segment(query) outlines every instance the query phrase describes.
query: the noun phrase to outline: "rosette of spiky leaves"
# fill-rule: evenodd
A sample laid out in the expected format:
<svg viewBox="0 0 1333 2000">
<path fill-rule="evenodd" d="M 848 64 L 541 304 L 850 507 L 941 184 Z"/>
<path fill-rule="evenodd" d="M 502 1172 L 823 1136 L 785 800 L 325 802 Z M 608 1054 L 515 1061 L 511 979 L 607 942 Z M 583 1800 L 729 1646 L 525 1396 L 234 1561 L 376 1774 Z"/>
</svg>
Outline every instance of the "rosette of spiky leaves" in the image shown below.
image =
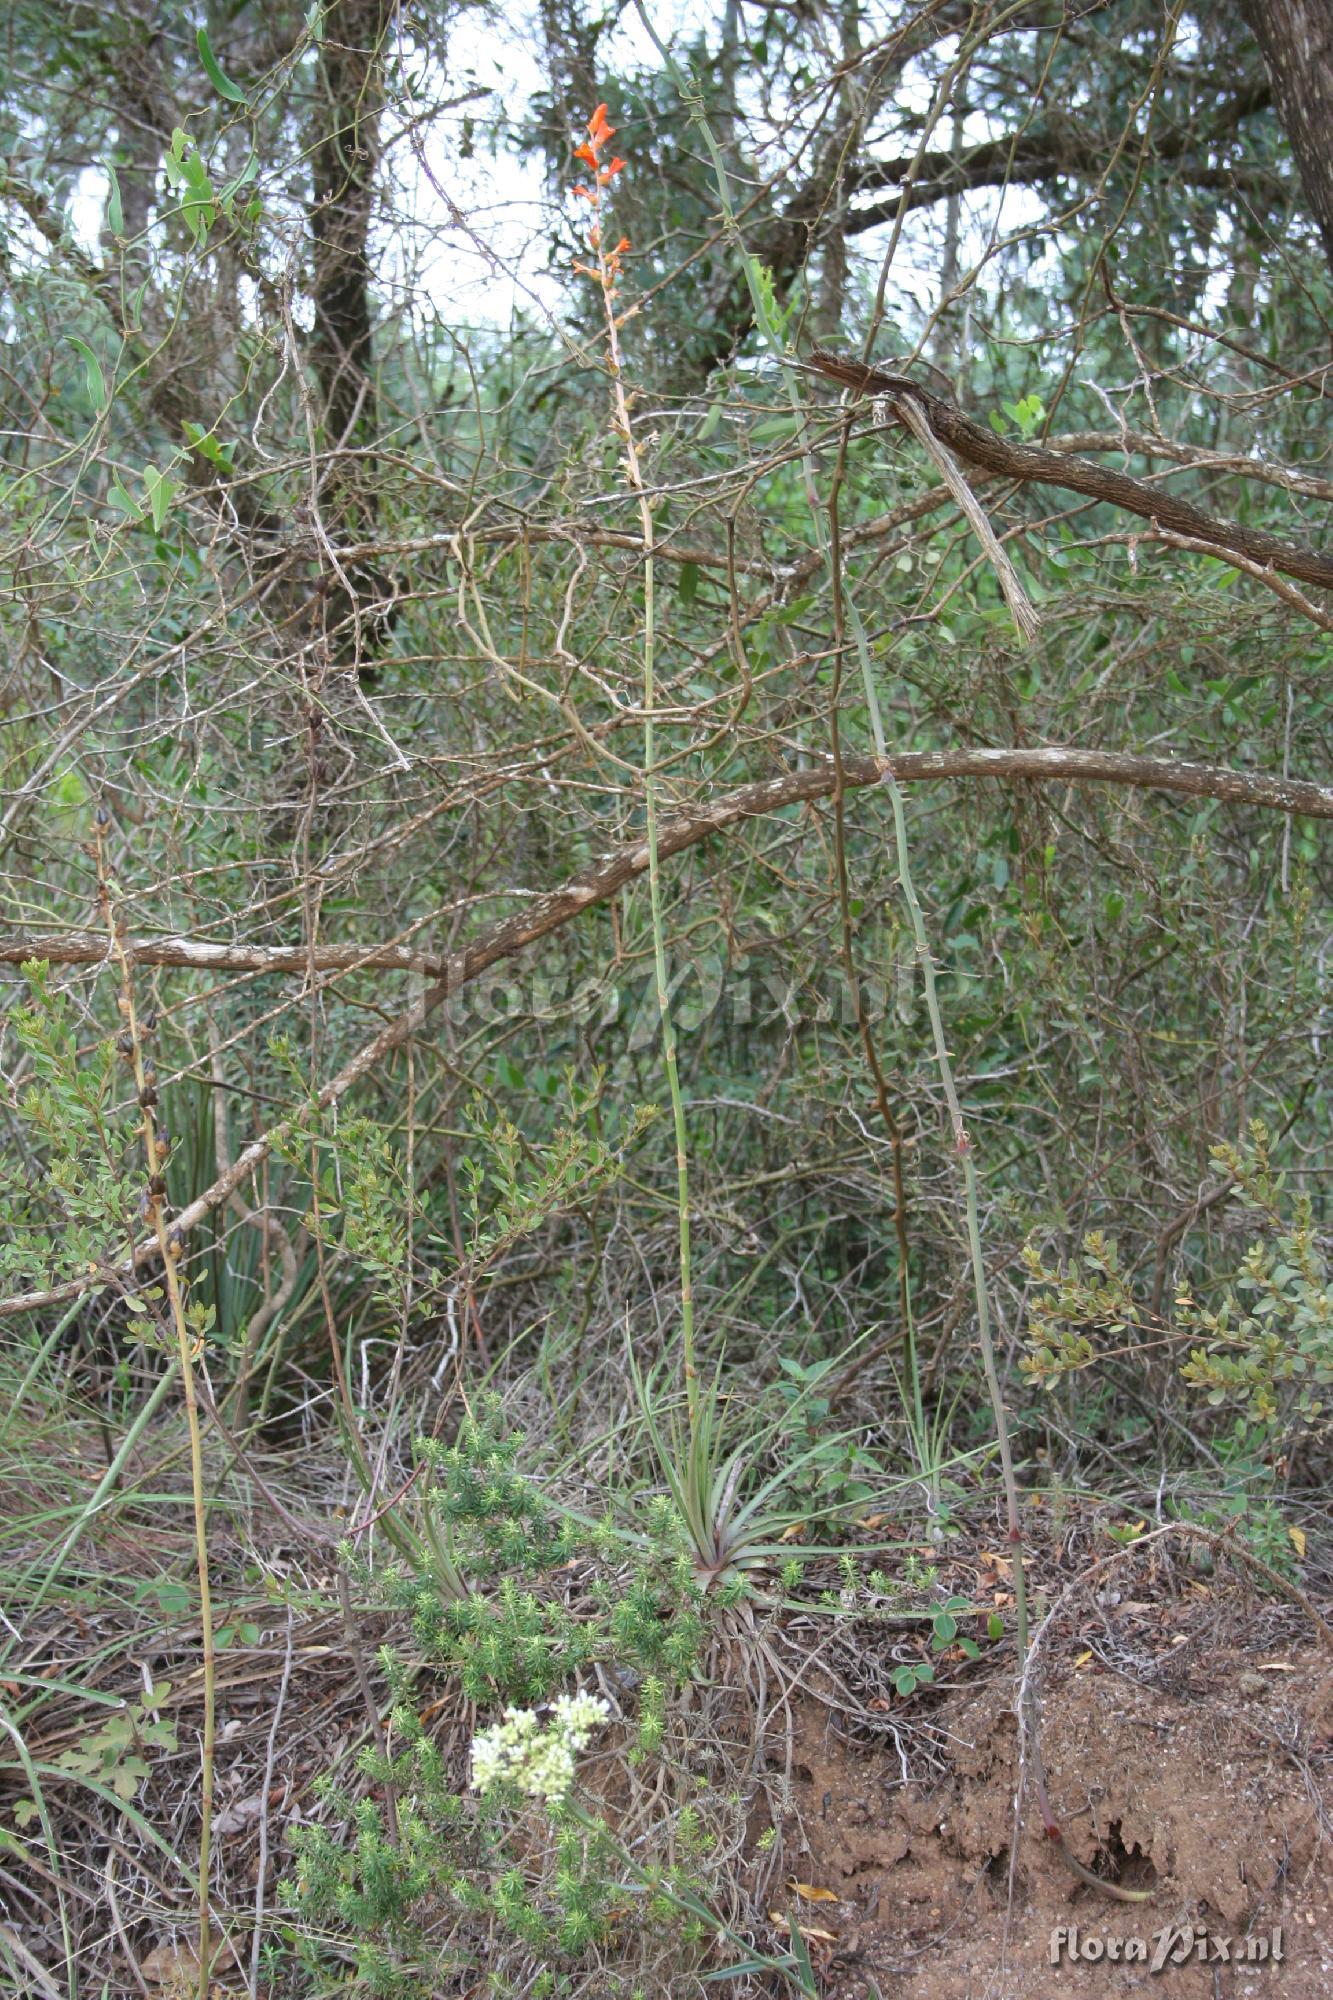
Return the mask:
<svg viewBox="0 0 1333 2000">
<path fill-rule="evenodd" d="M 629 1364 L 644 1425 L 675 1511 L 696 1582 L 705 1590 L 716 1588 L 723 1604 L 746 1594 L 750 1578 L 774 1562 L 836 1553 L 834 1545 L 793 1544 L 793 1532 L 819 1520 L 831 1521 L 865 1502 L 844 1497 L 822 1504 L 790 1491 L 802 1472 L 828 1451 L 829 1439 L 780 1459 L 776 1469 L 763 1476 L 764 1461 L 791 1423 L 791 1407 L 737 1437 L 731 1396 L 722 1388 L 720 1366 L 699 1391 L 692 1419 L 684 1421 L 679 1406 L 666 1406 L 659 1370 L 643 1376 L 630 1350 Z"/>
</svg>

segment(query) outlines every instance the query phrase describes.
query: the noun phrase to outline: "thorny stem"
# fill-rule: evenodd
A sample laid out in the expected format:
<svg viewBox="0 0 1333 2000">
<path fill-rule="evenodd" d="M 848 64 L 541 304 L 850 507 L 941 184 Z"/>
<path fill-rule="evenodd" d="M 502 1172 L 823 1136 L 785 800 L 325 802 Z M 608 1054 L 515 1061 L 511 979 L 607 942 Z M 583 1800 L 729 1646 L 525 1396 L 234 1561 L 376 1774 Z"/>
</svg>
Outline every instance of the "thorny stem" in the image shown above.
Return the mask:
<svg viewBox="0 0 1333 2000">
<path fill-rule="evenodd" d="M 623 374 L 619 332 L 622 321 L 615 308 L 620 251 L 608 252 L 601 224 L 602 177 L 595 169 L 589 194 L 595 218 L 589 241 L 595 253 L 607 331 L 608 362 L 612 385 L 613 428 L 623 444 L 625 475 L 638 505 L 644 554 L 644 775 L 646 839 L 657 1002 L 662 1026 L 663 1057 L 671 1102 L 676 1153 L 682 1340 L 687 1408 L 692 1435 L 698 1419 L 698 1381 L 694 1335 L 687 1129 L 670 998 L 659 858 L 655 715 L 655 548 L 652 503 L 646 487 Z"/>
<path fill-rule="evenodd" d="M 199 1945 L 198 1988 L 200 2000 L 208 2000 L 212 1951 L 209 1895 L 216 1722 L 216 1653 L 211 1598 L 201 1427 L 194 1375 L 195 1350 L 187 1323 L 178 1260 L 182 1245 L 179 1235 L 174 1240 L 165 1215 L 165 1138 L 159 1139 L 155 1077 L 144 1064 L 144 1038 L 148 1030 L 137 1014 L 130 962 L 115 912 L 105 844 L 109 814 L 100 806 L 94 817 L 98 893 L 112 954 L 118 964 L 121 980 L 119 1006 L 135 1082 L 147 1172 L 146 1212 L 157 1239 L 183 1386 L 189 1440 L 195 1545 L 200 1601 L 204 1715 L 201 1756 L 198 1904 Z"/>
</svg>

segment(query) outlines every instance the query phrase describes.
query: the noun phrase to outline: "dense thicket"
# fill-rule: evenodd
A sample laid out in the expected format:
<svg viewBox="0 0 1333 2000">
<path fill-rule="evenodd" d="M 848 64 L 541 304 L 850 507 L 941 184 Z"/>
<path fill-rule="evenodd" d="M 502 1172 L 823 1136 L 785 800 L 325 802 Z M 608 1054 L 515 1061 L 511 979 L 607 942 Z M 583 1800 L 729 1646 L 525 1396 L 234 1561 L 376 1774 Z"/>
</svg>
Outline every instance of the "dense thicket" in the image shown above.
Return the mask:
<svg viewBox="0 0 1333 2000">
<path fill-rule="evenodd" d="M 495 1367 L 560 1429 L 624 1406 L 624 1348 L 679 1364 L 679 1172 L 654 965 L 662 944 L 679 1055 L 699 1362 L 753 1388 L 835 1357 L 862 1424 L 889 1426 L 897 1369 L 973 1443 L 985 1438 L 961 1163 L 883 769 L 902 780 L 908 849 L 978 1188 L 983 1265 L 1024 1456 L 1069 1476 L 1189 1495 L 1214 1520 L 1270 1508 L 1322 1465 L 1317 1386 L 1333 1366 L 1320 1245 L 1328 1226 L 1330 777 L 1333 32 L 1317 0 L 1194 5 L 733 0 L 666 18 L 550 0 L 509 26 L 483 5 L 12 2 L 0 45 L 0 621 L 3 625 L 0 1301 L 20 1361 L 59 1327 L 71 1383 L 118 1435 L 157 1384 L 161 1220 L 224 1418 L 262 1443 L 359 1425 L 367 1510 L 442 1384 Z M 575 149 L 603 101 L 625 164 L 602 188 L 603 251 L 623 235 L 615 370 Z M 808 364 L 815 347 L 888 376 L 862 396 Z M 646 720 L 662 862 L 656 937 L 648 888 Z M 164 1192 L 149 1190 L 134 1102 L 147 1092 Z"/>
</svg>

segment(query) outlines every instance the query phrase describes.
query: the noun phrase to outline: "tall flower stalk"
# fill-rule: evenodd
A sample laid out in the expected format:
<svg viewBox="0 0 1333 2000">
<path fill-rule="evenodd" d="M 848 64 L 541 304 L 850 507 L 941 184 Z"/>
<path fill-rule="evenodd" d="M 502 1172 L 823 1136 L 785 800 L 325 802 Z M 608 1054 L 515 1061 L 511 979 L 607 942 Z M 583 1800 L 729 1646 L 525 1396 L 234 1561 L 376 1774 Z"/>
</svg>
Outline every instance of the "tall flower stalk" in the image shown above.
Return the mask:
<svg viewBox="0 0 1333 2000">
<path fill-rule="evenodd" d="M 201 1751 L 199 1860 L 198 1864 L 198 2000 L 208 2000 L 213 1955 L 210 1914 L 211 1837 L 215 1770 L 216 1710 L 216 1643 L 212 1611 L 203 1447 L 194 1365 L 203 1341 L 190 1327 L 178 1262 L 184 1243 L 167 1223 L 165 1166 L 170 1141 L 157 1119 L 157 1070 L 144 1051 L 155 1022 L 152 1014 L 142 1015 L 137 1008 L 131 962 L 118 913 L 106 844 L 110 815 L 100 806 L 94 816 L 94 852 L 101 912 L 107 931 L 109 953 L 120 973 L 119 1011 L 123 1024 L 116 1046 L 132 1070 L 146 1169 L 144 1213 L 154 1233 L 162 1266 L 170 1327 L 182 1381 L 189 1445 L 196 1561 L 200 1601 L 202 1674 L 204 1710 Z"/>
<path fill-rule="evenodd" d="M 623 467 L 638 508 L 644 552 L 643 704 L 646 835 L 656 990 L 662 1029 L 662 1049 L 672 1109 L 676 1153 L 682 1341 L 687 1405 L 692 1434 L 698 1420 L 699 1390 L 694 1338 L 687 1133 L 674 1027 L 671 1016 L 658 846 L 658 788 L 656 764 L 655 549 L 652 501 L 645 482 L 623 373 L 620 335 L 625 315 L 617 310 L 623 258 L 631 246 L 624 235 L 608 248 L 603 204 L 608 190 L 627 162 L 608 151 L 615 134 L 603 102 L 587 124 L 587 139 L 575 149 L 575 156 L 589 168 L 590 182 L 576 186 L 573 193 L 590 204 L 592 216 L 586 239 L 592 262 L 576 262 L 575 269 L 599 287 L 606 329 L 608 366 L 612 393 L 612 427 L 623 446 Z"/>
<path fill-rule="evenodd" d="M 834 518 L 820 504 L 813 457 L 807 447 L 801 460 L 814 540 L 828 573 L 840 630 L 850 636 L 860 668 L 873 743 L 891 808 L 899 886 L 908 910 L 933 1038 L 936 1065 L 945 1095 L 955 1151 L 963 1182 L 965 1223 L 983 1369 L 1001 1466 L 1014 1580 L 1016 1641 L 1020 1670 L 1018 1713 L 1028 1768 L 1032 1769 L 1044 1830 L 1071 1871 L 1092 1886 L 1120 1900 L 1138 1900 L 1145 1894 L 1102 1882 L 1073 1857 L 1048 1799 L 1042 1766 L 1036 1700 L 1025 1671 L 1030 1649 L 1021 1504 L 1006 1401 L 993 1339 L 980 1227 L 978 1178 L 974 1144 L 967 1129 L 953 1071 L 926 924 L 912 876 L 904 799 L 892 770 L 866 631 L 844 574 Z M 682 71 L 656 29 L 644 0 L 634 0 L 635 9 L 701 138 L 713 168 L 724 231 L 741 260 L 757 326 L 780 365 L 793 414 L 800 419 L 804 406 L 800 384 L 762 267 L 745 247 L 731 195 L 730 179 L 722 151 L 705 113 L 702 93 Z M 965 43 L 957 63 L 972 51 Z"/>
</svg>

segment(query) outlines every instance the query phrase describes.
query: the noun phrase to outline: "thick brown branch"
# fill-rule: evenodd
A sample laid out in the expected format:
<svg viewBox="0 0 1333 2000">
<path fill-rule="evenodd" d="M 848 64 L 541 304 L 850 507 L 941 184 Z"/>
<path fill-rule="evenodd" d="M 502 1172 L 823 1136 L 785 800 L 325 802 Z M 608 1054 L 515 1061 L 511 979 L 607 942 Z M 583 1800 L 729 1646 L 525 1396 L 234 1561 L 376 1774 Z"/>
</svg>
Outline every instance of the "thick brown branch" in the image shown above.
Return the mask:
<svg viewBox="0 0 1333 2000">
<path fill-rule="evenodd" d="M 849 177 L 855 193 L 865 193 L 884 188 L 898 190 L 881 201 L 849 210 L 844 224 L 848 235 L 861 234 L 905 212 L 928 206 L 954 195 L 994 187 L 1041 185 L 1058 178 L 1094 180 L 1103 169 L 1105 156 L 1101 149 L 1056 143 L 1044 135 L 1033 134 L 1017 140 L 1003 139 L 982 144 L 958 158 L 944 151 L 867 164 Z M 1272 207 L 1283 201 L 1284 189 L 1280 177 L 1261 168 L 1175 161 L 1172 171 L 1188 185 L 1197 189 L 1244 193 Z"/>
<path fill-rule="evenodd" d="M 1018 749 L 999 748 L 905 753 L 887 767 L 870 757 L 843 757 L 841 768 L 845 787 L 869 787 L 890 774 L 900 782 L 987 777 L 1070 783 L 1107 783 L 1171 791 L 1333 820 L 1333 787 L 1127 754 L 1058 748 Z M 642 843 L 626 846 L 596 861 L 559 888 L 531 901 L 522 911 L 490 927 L 446 959 L 375 948 L 321 947 L 314 954 L 315 969 L 337 970 L 344 965 L 424 970 L 436 980 L 414 1004 L 363 1047 L 320 1091 L 318 1103 L 326 1109 L 418 1031 L 437 1007 L 492 965 L 556 930 L 582 911 L 611 898 L 648 868 L 648 849 Z M 662 825 L 658 839 L 662 858 L 677 854 L 737 821 L 830 797 L 836 784 L 831 763 L 735 789 Z M 134 940 L 126 947 L 133 962 L 209 969 L 306 972 L 312 961 L 304 948 L 226 947 L 176 937 Z M 218 1179 L 179 1213 L 172 1227 L 185 1235 L 241 1187 L 297 1122 L 287 1119 L 253 1140 Z M 85 932 L 44 937 L 28 932 L 0 940 L 0 961 L 99 963 L 107 956 L 105 939 Z M 55 1288 L 0 1300 L 0 1318 L 57 1304 L 101 1283 L 131 1281 L 134 1269 L 152 1260 L 156 1244 L 144 1241 L 135 1250 L 134 1264 L 93 1273 Z"/>
<path fill-rule="evenodd" d="M 205 971 L 300 975 L 369 969 L 407 971 L 439 978 L 451 972 L 459 985 L 592 902 L 605 900 L 646 867 L 646 849 L 625 847 L 593 865 L 567 885 L 486 933 L 454 958 L 397 945 L 322 944 L 312 951 L 305 945 L 224 944 L 178 935 L 143 936 L 126 946 L 134 963 Z M 891 761 L 891 773 L 900 783 L 988 777 L 1082 784 L 1108 783 L 1208 797 L 1321 819 L 1333 819 L 1333 786 L 1129 754 L 1054 748 L 969 748 L 904 753 Z M 834 786 L 832 766 L 822 766 L 733 789 L 708 806 L 665 823 L 660 833 L 662 854 L 673 855 L 740 819 L 831 796 Z M 97 932 L 29 930 L 0 935 L 0 963 L 97 964 L 107 957 L 106 938 Z M 872 757 L 843 758 L 846 786 L 865 787 L 880 781 L 884 768 Z"/>
<path fill-rule="evenodd" d="M 378 510 L 374 460 L 343 455 L 341 447 L 371 444 L 377 429 L 377 393 L 373 362 L 370 231 L 379 155 L 385 45 L 398 0 L 343 0 L 326 9 L 320 62 L 321 128 L 311 150 L 312 198 L 310 212 L 313 258 L 311 359 L 321 387 L 325 440 L 337 452 L 324 483 L 322 509 L 327 527 L 338 533 L 374 527 Z M 387 579 L 371 568 L 326 579 L 325 630 L 339 629 L 351 611 L 353 650 L 343 654 L 360 665 L 379 647 L 391 622 L 384 602 L 393 596 Z M 359 614 L 363 599 L 368 621 Z"/>
<path fill-rule="evenodd" d="M 900 191 L 893 199 L 870 209 L 851 211 L 845 227 L 853 234 L 894 216 L 902 200 L 908 209 L 988 186 L 1038 184 L 1058 177 L 1095 180 L 1104 173 L 1110 140 L 1068 116 L 1052 116 L 1047 122 L 1017 134 L 983 141 L 960 152 L 937 150 L 887 161 L 866 160 L 852 165 L 846 176 L 848 194 L 859 195 L 890 188 Z M 1186 117 L 1171 130 L 1160 126 L 1152 134 L 1152 160 L 1159 167 L 1170 161 L 1175 177 L 1193 187 L 1245 190 L 1273 204 L 1283 201 L 1283 184 L 1276 174 L 1245 166 L 1218 166 L 1215 156 L 1247 118 L 1271 105 L 1272 93 L 1266 78 L 1257 76 L 1239 82 L 1210 117 Z M 1191 79 L 1205 97 L 1209 94 L 1209 78 Z M 1180 85 L 1190 80 L 1183 71 L 1177 80 Z"/>
<path fill-rule="evenodd" d="M 1326 0 L 1242 0 L 1242 10 L 1258 40 L 1271 80 L 1277 108 L 1300 173 L 1302 185 L 1321 236 L 1329 262 L 1333 268 L 1333 15 Z"/>
<path fill-rule="evenodd" d="M 393 0 L 341 0 L 341 5 L 326 10 L 320 74 L 325 100 L 320 134 L 311 148 L 314 329 L 311 352 L 324 396 L 326 429 L 335 446 L 350 442 L 354 427 L 373 434 L 372 386 L 370 371 L 372 343 L 368 241 L 379 144 L 381 49 L 393 11 Z"/>
<path fill-rule="evenodd" d="M 911 397 L 924 412 L 932 430 L 964 462 L 1005 478 L 1057 487 L 1122 508 L 1169 531 L 1208 543 L 1221 557 L 1235 552 L 1260 565 L 1308 583 L 1333 590 L 1333 554 L 1300 546 L 1261 530 L 1212 518 L 1188 502 L 1120 471 L 1048 449 L 1003 438 L 965 414 L 957 405 L 902 375 L 868 366 L 855 359 L 815 349 L 809 363 L 820 374 L 858 392 L 892 401 Z"/>
</svg>

